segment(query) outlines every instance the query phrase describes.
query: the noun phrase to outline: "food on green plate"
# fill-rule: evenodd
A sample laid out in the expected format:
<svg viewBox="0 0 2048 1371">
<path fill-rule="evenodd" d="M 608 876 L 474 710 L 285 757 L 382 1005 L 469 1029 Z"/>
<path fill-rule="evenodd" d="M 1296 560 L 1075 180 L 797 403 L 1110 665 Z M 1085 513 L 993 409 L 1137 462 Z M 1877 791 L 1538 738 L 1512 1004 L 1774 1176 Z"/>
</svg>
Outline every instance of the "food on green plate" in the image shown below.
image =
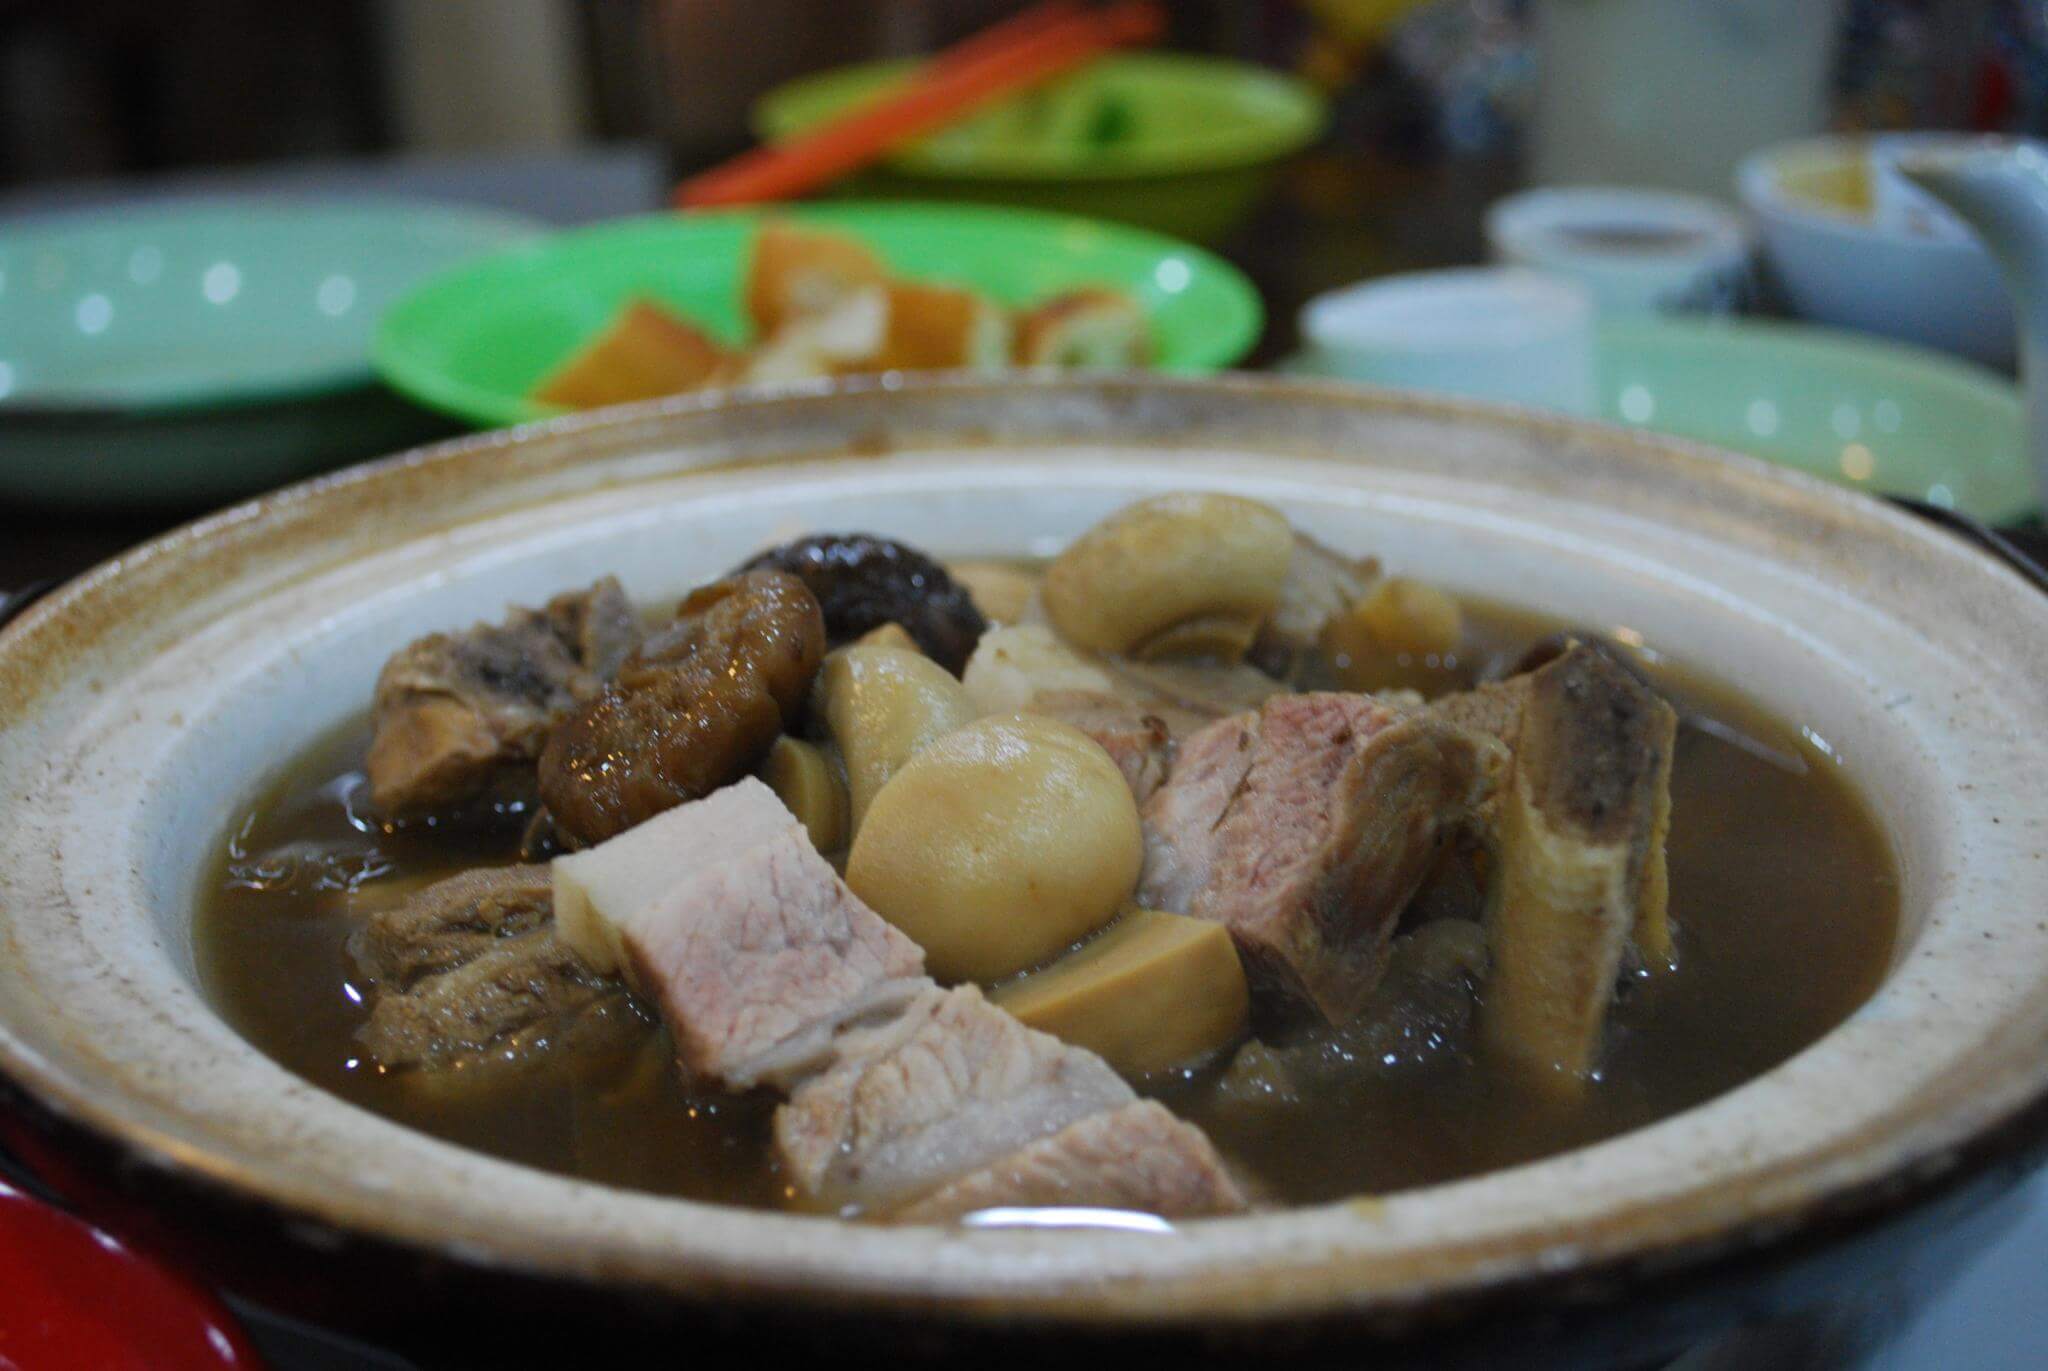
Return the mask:
<svg viewBox="0 0 2048 1371">
<path fill-rule="evenodd" d="M 1108 368 L 1140 366 L 1150 359 L 1149 335 L 1142 310 L 1127 295 L 1104 287 L 1077 290 L 1014 313 L 984 293 L 960 285 L 898 278 L 864 245 L 843 235 L 770 220 L 756 235 L 740 295 L 753 340 L 750 346 L 729 347 L 647 297 L 631 300 L 612 323 L 534 388 L 535 400 L 571 408 L 587 408 L 741 384 L 773 384 L 879 372 L 953 370 L 996 372 L 1015 365 Z"/>
<path fill-rule="evenodd" d="M 1277 508 L 1235 494 L 1182 492 L 1136 501 L 1077 534 L 1051 561 L 939 557 L 875 534 L 825 532 L 778 544 L 660 613 L 608 579 L 495 622 L 395 645 L 365 722 L 308 757 L 240 824 L 200 931 L 206 980 L 235 1023 L 280 1060 L 362 1105 L 498 1154 L 617 1185 L 888 1222 L 938 1222 L 1015 1206 L 1124 1207 L 1182 1219 L 1431 1183 L 1610 1137 L 1727 1091 L 1826 1032 L 1876 984 L 1896 926 L 1896 872 L 1834 765 L 1779 766 L 1801 744 L 1733 696 L 1602 635 L 1468 599 L 1303 534 Z M 844 253 L 760 296 L 764 310 L 837 309 L 871 288 L 861 256 Z"/>
<path fill-rule="evenodd" d="M 1150 360 L 1149 338 L 1142 310 L 1127 294 L 1105 288 L 1085 288 L 1057 295 L 1022 313 L 1016 323 L 1015 361 L 1019 366 L 1079 369 L 1115 369 L 1143 365 Z"/>
</svg>

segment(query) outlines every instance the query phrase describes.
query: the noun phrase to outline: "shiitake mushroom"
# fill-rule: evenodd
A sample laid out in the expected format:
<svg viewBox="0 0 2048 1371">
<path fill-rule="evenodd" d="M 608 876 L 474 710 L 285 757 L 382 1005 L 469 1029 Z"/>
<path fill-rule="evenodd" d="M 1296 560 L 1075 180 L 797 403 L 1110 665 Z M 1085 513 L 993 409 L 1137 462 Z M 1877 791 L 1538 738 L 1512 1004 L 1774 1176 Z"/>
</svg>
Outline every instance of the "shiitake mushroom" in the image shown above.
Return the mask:
<svg viewBox="0 0 2048 1371">
<path fill-rule="evenodd" d="M 906 630 L 925 654 L 958 676 L 988 623 L 970 595 L 936 560 L 902 543 L 863 533 L 813 534 L 764 552 L 738 568 L 742 573 L 771 567 L 799 578 L 815 595 L 823 611 L 826 634 L 833 645 L 852 641 L 892 621 Z"/>
<path fill-rule="evenodd" d="M 539 794 L 558 827 L 575 842 L 587 845 L 602 841 L 678 804 L 708 794 L 753 767 L 802 710 L 825 650 L 825 625 L 818 601 L 801 580 L 779 571 L 761 569 L 700 587 L 680 604 L 675 621 L 649 638 L 625 663 L 614 683 L 555 727 L 539 761 Z"/>
</svg>

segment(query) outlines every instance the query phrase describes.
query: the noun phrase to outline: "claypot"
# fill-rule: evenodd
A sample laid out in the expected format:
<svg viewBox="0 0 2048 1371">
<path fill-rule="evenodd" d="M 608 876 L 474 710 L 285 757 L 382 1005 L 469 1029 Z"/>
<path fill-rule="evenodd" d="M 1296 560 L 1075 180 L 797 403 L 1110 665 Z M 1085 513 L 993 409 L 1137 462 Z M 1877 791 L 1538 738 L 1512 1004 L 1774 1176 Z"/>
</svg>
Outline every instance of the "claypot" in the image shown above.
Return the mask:
<svg viewBox="0 0 2048 1371">
<path fill-rule="evenodd" d="M 0 1065 L 18 1139 L 64 1169 L 60 1182 L 160 1222 L 156 1232 L 239 1288 L 418 1345 L 524 1351 L 593 1335 L 694 1354 L 802 1343 L 841 1359 L 998 1358 L 1099 1342 L 1125 1353 L 1532 1364 L 1569 1355 L 1643 1363 L 1715 1324 L 1800 1302 L 1982 1209 L 2037 1153 L 2048 1112 L 2048 599 L 1957 540 L 1869 500 L 1743 460 L 1647 435 L 1493 409 L 1297 383 L 1111 379 L 856 385 L 796 395 L 673 402 L 463 440 L 293 488 L 166 536 L 62 589 L 0 635 Z M 200 992 L 190 934 L 196 891 L 229 821 L 306 742 L 365 707 L 382 657 L 409 638 L 615 571 L 638 598 L 673 595 L 771 540 L 818 527 L 872 529 L 951 555 L 1043 552 L 1134 496 L 1193 485 L 1271 500 L 1307 531 L 1456 590 L 1635 630 L 1679 660 L 1738 682 L 1780 716 L 1809 725 L 1860 787 L 1898 852 L 1905 923 L 1889 978 L 1863 1010 L 1809 1049 L 1740 1089 L 1651 1127 L 1538 1163 L 1377 1199 L 1185 1224 L 1170 1233 L 895 1229 L 689 1203 L 576 1182 L 462 1150 L 365 1113 L 298 1080 L 235 1035 Z"/>
</svg>

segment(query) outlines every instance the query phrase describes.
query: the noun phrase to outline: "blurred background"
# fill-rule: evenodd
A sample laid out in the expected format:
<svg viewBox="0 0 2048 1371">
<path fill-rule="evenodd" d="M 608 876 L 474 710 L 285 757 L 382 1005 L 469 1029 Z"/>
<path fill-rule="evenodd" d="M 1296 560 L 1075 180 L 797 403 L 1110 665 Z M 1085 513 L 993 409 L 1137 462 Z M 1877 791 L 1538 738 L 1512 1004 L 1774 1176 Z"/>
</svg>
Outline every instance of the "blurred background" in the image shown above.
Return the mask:
<svg viewBox="0 0 2048 1371">
<path fill-rule="evenodd" d="M 1912 138 L 2048 131 L 2048 6 L 2026 0 L 1181 0 L 1144 45 L 1171 58 L 1126 54 L 997 103 L 809 193 L 811 197 L 1016 203 L 1140 226 L 1212 251 L 1256 293 L 1246 335 L 1160 343 L 1168 369 L 1285 368 L 1536 403 L 1702 438 L 1873 489 L 2017 523 L 2033 513 L 2014 314 L 1996 264 L 1968 227 L 1890 169 Z M 510 239 L 665 209 L 678 183 L 764 142 L 780 143 L 856 107 L 920 60 L 1032 7 L 1015 0 L 360 0 L 13 3 L 0 6 L 0 283 L 12 252 L 48 297 L 0 314 L 0 514 L 44 504 L 121 526 L 49 552 L 44 521 L 12 518 L 15 545 L 43 547 L 0 565 L 0 587 L 44 565 L 67 571 L 139 529 L 341 462 L 540 412 L 537 369 L 589 341 L 621 305 L 606 294 L 543 340 L 528 327 L 465 378 L 446 334 L 391 345 L 401 295 Z M 128 297 L 163 245 L 127 242 L 113 293 L 50 267 L 60 234 L 134 235 L 149 207 L 203 205 L 227 195 L 271 206 L 460 208 L 431 253 L 393 224 L 336 227 L 384 265 L 382 282 L 337 258 L 300 262 L 320 328 L 262 335 L 264 395 L 242 374 L 139 380 L 145 357 L 217 355 L 175 333 L 130 334 L 161 302 Z M 1554 308 L 1475 277 L 1469 297 L 1406 274 L 1489 263 L 1534 267 L 1592 295 L 1598 321 L 1572 334 L 1583 374 L 1508 383 L 1518 368 L 1489 362 L 1482 377 L 1425 374 L 1368 334 L 1389 302 L 1358 288 L 1393 279 L 1438 321 Z M 347 414 L 287 415 L 305 440 L 288 463 L 275 433 L 193 427 L 197 412 L 245 419 L 289 390 L 285 353 L 340 320 L 366 390 Z M 200 261 L 204 298 L 240 289 L 244 257 Z M 1813 332 L 1684 331 L 1688 322 L 1796 321 Z M 256 312 L 253 287 L 192 325 L 211 329 Z M 139 427 L 171 407 L 187 417 L 183 433 Z M 974 273 L 936 258 L 938 278 Z"/>
<path fill-rule="evenodd" d="M 18 0 L 0 9 L 0 212 L 97 203 L 140 178 L 169 178 L 167 188 L 207 188 L 313 169 L 400 159 L 415 165 L 400 187 L 425 186 L 570 223 L 655 206 L 669 179 L 746 147 L 754 102 L 790 78 L 868 59 L 930 52 L 1023 7 L 1010 0 L 315 0 L 282 8 L 255 0 L 194 0 L 172 7 L 131 0 Z M 1737 154 L 1799 131 L 1932 128 L 2039 132 L 2048 121 L 2048 7 L 2020 0 L 1380 0 L 1183 0 L 1171 6 L 1167 48 L 1239 58 L 1306 77 L 1331 98 L 1327 138 L 1288 167 L 1262 217 L 1234 229 L 1284 304 L 1362 273 L 1481 258 L 1481 209 L 1525 182 L 1626 181 L 1730 196 Z M 1640 99 L 1662 107 L 1628 115 L 1686 131 L 1626 155 L 1582 127 L 1603 100 Z M 1630 68 L 1697 73 L 1693 83 L 1630 82 Z M 1701 144 L 1701 101 L 1720 94 L 1719 136 Z M 1634 34 L 1603 19 L 1600 10 L 1644 12 Z M 492 182 L 493 160 L 528 171 Z M 1290 311 L 1269 310 L 1284 334 Z"/>
</svg>

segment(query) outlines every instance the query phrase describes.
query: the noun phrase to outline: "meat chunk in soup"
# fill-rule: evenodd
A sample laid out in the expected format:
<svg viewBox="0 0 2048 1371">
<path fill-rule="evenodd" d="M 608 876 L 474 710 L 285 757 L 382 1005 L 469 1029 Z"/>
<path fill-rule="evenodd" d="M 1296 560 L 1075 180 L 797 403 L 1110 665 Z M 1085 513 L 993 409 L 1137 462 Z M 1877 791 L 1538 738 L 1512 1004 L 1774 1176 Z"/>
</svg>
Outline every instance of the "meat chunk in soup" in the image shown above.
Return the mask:
<svg viewBox="0 0 2048 1371">
<path fill-rule="evenodd" d="M 1183 743 L 1173 775 L 1144 807 L 1148 855 L 1137 898 L 1141 905 L 1217 920 L 1232 930 L 1254 988 L 1269 1013 L 1304 1013 L 1336 1025 L 1356 1014 L 1384 972 L 1387 946 L 1403 908 L 1431 869 L 1441 848 L 1491 795 L 1505 762 L 1505 751 L 1491 738 L 1434 718 L 1405 714 L 1368 696 L 1316 693 L 1275 697 L 1258 711 L 1221 720 Z"/>
<path fill-rule="evenodd" d="M 923 956 L 915 944 L 861 902 L 812 846 L 802 826 L 763 783 L 750 777 L 701 801 L 672 810 L 596 849 L 557 860 L 558 881 L 576 892 L 564 898 L 573 937 L 600 966 L 615 959 L 671 1026 L 679 1060 L 691 1075 L 742 1088 L 801 1069 L 828 1052 L 833 1032 L 847 1020 L 901 1003 L 922 984 Z"/>
<path fill-rule="evenodd" d="M 473 871 L 436 883 L 371 916 L 350 939 L 350 953 L 370 982 L 370 1014 L 357 1036 L 374 1061 L 383 1067 L 470 1085 L 510 1078 L 542 1058 L 622 1045 L 644 1034 L 649 1026 L 617 979 L 597 974 L 557 937 L 552 917 L 551 882 L 545 867 L 514 867 Z"/>
<path fill-rule="evenodd" d="M 1165 721 L 1137 705 L 1113 695 L 1076 691 L 1053 691 L 1033 695 L 1025 711 L 1067 723 L 1092 739 L 1108 753 L 1141 804 L 1165 782 L 1169 767 L 1171 738 Z"/>
<path fill-rule="evenodd" d="M 399 816 L 454 808 L 501 788 L 521 798 L 532 795 L 532 770 L 556 721 L 571 708 L 596 696 L 638 642 L 632 610 L 618 581 L 608 576 L 584 590 L 556 596 L 542 610 L 515 608 L 498 624 L 480 624 L 458 634 L 436 633 L 412 642 L 386 662 L 377 684 L 374 703 L 374 733 L 367 763 L 372 799 L 382 811 Z"/>
<path fill-rule="evenodd" d="M 884 1210 L 993 1163 L 1084 1118 L 1129 1104 L 1136 1098 L 1131 1089 L 1100 1057 L 1033 1030 L 991 1004 L 971 985 L 948 991 L 932 986 L 895 1016 L 877 1025 L 854 1027 L 841 1036 L 832 1065 L 797 1088 L 775 1117 L 775 1140 L 784 1172 L 809 1200 L 833 1209 Z"/>
<path fill-rule="evenodd" d="M 693 1075 L 742 1090 L 766 1083 L 792 1092 L 774 1125 L 782 1164 L 805 1202 L 836 1208 L 887 1209 L 987 1166 L 1077 1121 L 1132 1102 L 1134 1093 L 1100 1057 L 1028 1028 L 969 986 L 948 992 L 923 975 L 923 952 L 861 902 L 809 843 L 803 828 L 766 786 L 750 778 L 665 813 L 601 846 L 555 861 L 555 881 L 566 934 L 597 966 L 620 966 L 667 1021 L 683 1064 Z M 1132 1144 L 1135 1168 L 1163 1168 L 1154 1144 Z M 1103 1193 L 1141 1189 L 1152 1180 L 1104 1176 Z"/>
<path fill-rule="evenodd" d="M 1274 611 L 1263 627 L 1250 655 L 1253 662 L 1276 675 L 1287 675 L 1299 659 L 1319 648 L 1327 624 L 1365 596 L 1379 576 L 1380 569 L 1376 559 L 1351 559 L 1299 532 Z"/>
<path fill-rule="evenodd" d="M 1677 719 L 1670 705 L 1607 653 L 1581 645 L 1530 673 L 1437 709 L 1475 720 L 1489 716 L 1513 750 L 1512 772 L 1487 816 L 1499 874 L 1487 925 L 1495 965 L 1487 985 L 1482 1030 L 1487 1047 L 1549 1079 L 1575 1083 L 1592 1070 L 1618 969 L 1631 936 L 1646 964 L 1669 957 L 1668 888 L 1664 852 L 1670 812 L 1669 788 Z"/>
<path fill-rule="evenodd" d="M 1357 1082 L 1361 1072 L 1390 1076 L 1439 1058 L 1467 1054 L 1472 1048 L 1478 993 L 1490 963 L 1485 932 L 1476 921 L 1447 917 L 1395 938 L 1390 948 L 1387 972 L 1356 1017 L 1338 1028 L 1311 1033 L 1279 1046 L 1255 1040 L 1241 1048 L 1219 1081 L 1219 1095 L 1235 1111 L 1261 1111 L 1298 1106 L 1306 1100 L 1338 1094 Z"/>
<path fill-rule="evenodd" d="M 1206 1135 L 1149 1099 L 1080 1120 L 1048 1137 L 1028 1144 L 986 1168 L 954 1180 L 891 1216 L 901 1222 L 946 1222 L 991 1209 L 1021 1207 L 1081 1207 L 1135 1210 L 1185 1218 L 1242 1212 L 1247 1202 Z"/>
<path fill-rule="evenodd" d="M 1612 651 L 1579 641 L 1529 672 L 1445 697 L 1430 706 L 1431 714 L 1493 736 L 1518 755 L 1527 719 L 1540 717 L 1549 729 L 1571 728 L 1576 736 L 1555 740 L 1548 755 L 1561 755 L 1566 748 L 1582 752 L 1574 783 L 1584 788 L 1603 775 L 1616 794 L 1629 789 L 1621 773 L 1628 768 L 1629 751 L 1617 734 L 1632 719 L 1653 723 L 1653 736 L 1645 741 L 1658 755 L 1647 791 L 1630 799 L 1642 811 L 1630 819 L 1631 827 L 1644 829 L 1642 875 L 1631 921 L 1635 949 L 1651 970 L 1670 963 L 1673 941 L 1669 925 L 1666 844 L 1670 819 L 1670 774 L 1678 718 L 1641 677 L 1614 659 Z M 1476 828 L 1484 835 L 1497 832 L 1511 789 L 1504 784 L 1477 816 Z M 1545 713 L 1533 716 L 1528 709 L 1540 680 L 1553 683 L 1547 690 L 1557 703 Z M 1667 713 L 1671 737 L 1662 736 Z"/>
</svg>

